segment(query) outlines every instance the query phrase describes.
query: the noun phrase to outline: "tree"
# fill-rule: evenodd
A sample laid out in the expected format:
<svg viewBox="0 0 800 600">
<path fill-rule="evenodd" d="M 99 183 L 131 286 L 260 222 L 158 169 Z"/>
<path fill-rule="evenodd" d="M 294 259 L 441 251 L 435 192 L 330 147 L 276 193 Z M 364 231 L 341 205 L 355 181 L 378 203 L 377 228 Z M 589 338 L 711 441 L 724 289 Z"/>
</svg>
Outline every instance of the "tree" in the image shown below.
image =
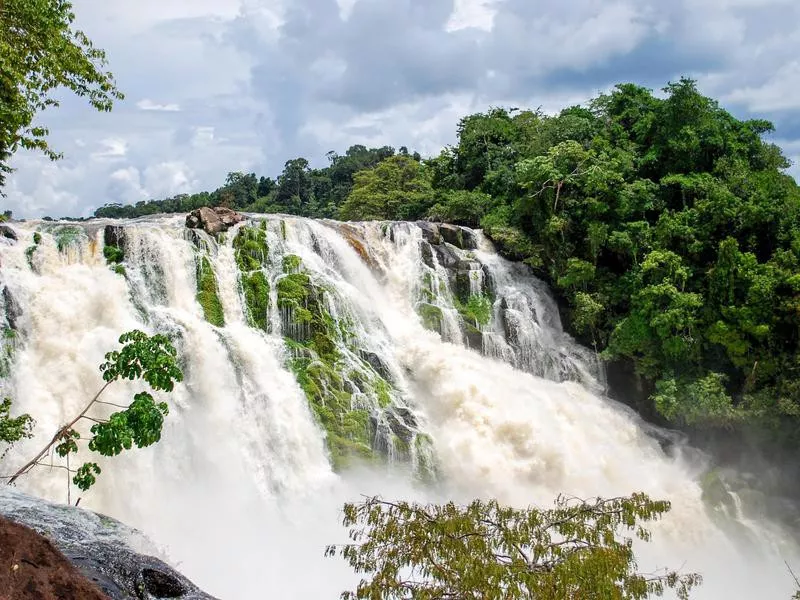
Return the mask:
<svg viewBox="0 0 800 600">
<path fill-rule="evenodd" d="M 5 176 L 11 171 L 7 161 L 19 147 L 40 150 L 53 161 L 61 157 L 47 142 L 48 129 L 33 124 L 36 115 L 49 107 L 56 107 L 60 104 L 54 92 L 60 88 L 66 88 L 78 96 L 87 98 L 90 105 L 100 111 L 110 111 L 115 100 L 124 98 L 117 89 L 112 75 L 104 70 L 106 63 L 105 52 L 94 47 L 85 33 L 71 28 L 75 17 L 70 3 L 65 0 L 4 0 L 0 5 L 0 188 L 5 184 Z"/>
<path fill-rule="evenodd" d="M 67 459 L 66 470 L 74 475 L 72 481 L 79 489 L 86 491 L 95 483 L 101 469 L 95 462 L 87 462 L 74 471 L 69 466 L 69 455 L 78 452 L 78 443 L 86 441 L 89 450 L 104 456 L 115 456 L 135 445 L 141 449 L 160 441 L 163 419 L 169 413 L 165 402 L 157 403 L 148 391 L 136 393 L 130 405 L 122 406 L 101 401 L 100 397 L 112 383 L 121 379 L 144 379 L 154 391 L 172 391 L 176 382 L 182 381 L 183 375 L 176 358 L 177 352 L 167 337 L 161 334 L 151 336 L 134 329 L 118 338 L 123 348 L 105 354 L 105 362 L 99 366 L 105 383 L 81 412 L 56 432 L 46 446 L 7 480 L 11 484 L 38 465 L 44 465 L 43 461 L 53 448 L 58 455 Z M 20 438 L 30 426 L 28 415 L 24 415 L 15 421 L 8 418 L 8 407 L 4 403 L 5 413 L 0 412 L 0 432 L 12 429 L 11 441 Z M 104 417 L 89 412 L 102 405 L 124 409 Z M 89 438 L 84 437 L 76 428 L 82 422 L 92 422 Z"/>
<path fill-rule="evenodd" d="M 346 220 L 377 220 L 414 219 L 422 217 L 433 202 L 433 193 L 425 167 L 409 156 L 395 155 L 383 161 L 373 168 L 355 173 L 353 189 L 340 209 L 340 217 Z"/>
<path fill-rule="evenodd" d="M 357 504 L 345 504 L 343 521 L 353 543 L 326 548 L 326 555 L 343 557 L 356 572 L 365 575 L 355 590 L 342 593 L 342 600 L 418 599 L 501 600 L 531 599 L 557 600 L 573 598 L 634 600 L 662 594 L 668 588 L 674 589 L 680 599 L 688 598 L 691 589 L 703 580 L 696 574 L 681 575 L 673 571 L 648 574 L 638 573 L 631 537 L 619 537 L 619 529 L 634 533 L 636 538 L 649 542 L 651 534 L 640 523 L 656 520 L 671 508 L 667 501 L 652 501 L 643 493 L 627 497 L 582 501 L 559 496 L 553 509 L 516 509 L 502 506 L 493 500 L 485 502 L 477 500 L 465 507 L 451 503 L 425 506 L 404 502 L 390 502 L 374 497 Z"/>
</svg>

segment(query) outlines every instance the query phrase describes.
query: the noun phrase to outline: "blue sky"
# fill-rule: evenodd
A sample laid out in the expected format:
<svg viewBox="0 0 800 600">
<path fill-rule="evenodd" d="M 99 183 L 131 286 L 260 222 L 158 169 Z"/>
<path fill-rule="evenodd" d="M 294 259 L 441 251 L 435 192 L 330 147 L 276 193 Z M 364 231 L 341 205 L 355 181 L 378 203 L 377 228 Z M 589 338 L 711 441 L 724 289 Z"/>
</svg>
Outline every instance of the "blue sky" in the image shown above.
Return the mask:
<svg viewBox="0 0 800 600">
<path fill-rule="evenodd" d="M 630 81 L 658 89 L 685 74 L 698 80 L 701 90 L 741 117 L 757 116 L 771 119 L 778 128 L 773 138 L 796 163 L 800 163 L 800 4 L 792 0 L 386 0 L 140 0 L 73 0 L 79 26 L 108 53 L 110 66 L 127 98 L 109 114 L 98 114 L 71 97 L 41 120 L 52 129 L 52 144 L 66 156 L 56 164 L 34 154 L 17 154 L 3 204 L 20 217 L 86 215 L 105 202 L 126 203 L 218 187 L 228 171 L 241 170 L 276 176 L 287 159 L 305 155 L 313 165 L 324 165 L 327 150 L 343 151 L 351 144 L 407 146 L 428 155 L 453 142 L 459 117 L 497 104 L 554 110 L 585 101 L 619 82 Z"/>
</svg>

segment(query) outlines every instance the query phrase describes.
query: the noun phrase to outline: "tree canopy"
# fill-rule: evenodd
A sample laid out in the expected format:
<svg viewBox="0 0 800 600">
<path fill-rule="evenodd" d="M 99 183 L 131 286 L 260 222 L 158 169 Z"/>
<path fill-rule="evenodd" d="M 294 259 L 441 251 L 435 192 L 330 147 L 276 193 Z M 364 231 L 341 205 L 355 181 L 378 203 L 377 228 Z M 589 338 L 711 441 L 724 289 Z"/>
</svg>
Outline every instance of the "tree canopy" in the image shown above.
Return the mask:
<svg viewBox="0 0 800 600">
<path fill-rule="evenodd" d="M 636 398 L 623 397 L 648 417 L 692 430 L 754 431 L 774 443 L 797 448 L 800 435 L 800 190 L 785 170 L 790 163 L 765 136 L 774 129 L 767 120 L 739 120 L 702 93 L 690 79 L 667 84 L 660 98 L 644 87 L 625 83 L 581 106 L 568 107 L 553 116 L 537 111 L 497 108 L 464 117 L 458 125 L 458 143 L 425 160 L 405 149 L 352 147 L 344 154 L 328 153 L 329 166 L 314 170 L 303 157 L 288 161 L 277 179 L 233 172 L 219 190 L 129 206 L 110 205 L 97 210 L 96 215 L 122 217 L 181 210 L 223 202 L 237 209 L 343 219 L 433 219 L 482 228 L 508 258 L 523 261 L 552 286 L 563 308 L 565 327 L 622 372 L 634 371 Z"/>
<path fill-rule="evenodd" d="M 117 89 L 112 75 L 104 70 L 106 63 L 105 53 L 94 46 L 85 33 L 72 28 L 75 17 L 70 3 L 64 0 L 4 0 L 0 5 L 0 189 L 4 185 L 6 176 L 10 171 L 8 160 L 18 148 L 35 149 L 54 160 L 61 156 L 47 141 L 48 129 L 34 124 L 37 114 L 49 107 L 58 107 L 59 101 L 54 92 L 63 87 L 80 97 L 85 97 L 91 106 L 100 111 L 110 111 L 114 101 L 124 98 Z"/>
<path fill-rule="evenodd" d="M 552 509 L 514 509 L 495 502 L 476 500 L 464 507 L 454 503 L 423 505 L 372 498 L 345 505 L 343 524 L 349 528 L 351 543 L 327 548 L 327 556 L 342 556 L 362 579 L 355 590 L 342 593 L 341 600 L 383 600 L 455 598 L 481 600 L 561 600 L 569 598 L 637 600 L 662 595 L 666 589 L 674 589 L 679 598 L 687 599 L 692 588 L 703 581 L 699 574 L 671 572 L 639 573 L 633 550 L 633 538 L 649 542 L 651 533 L 641 524 L 658 519 L 671 508 L 668 502 L 650 500 L 644 493 L 627 497 L 584 501 L 560 497 Z"/>
</svg>

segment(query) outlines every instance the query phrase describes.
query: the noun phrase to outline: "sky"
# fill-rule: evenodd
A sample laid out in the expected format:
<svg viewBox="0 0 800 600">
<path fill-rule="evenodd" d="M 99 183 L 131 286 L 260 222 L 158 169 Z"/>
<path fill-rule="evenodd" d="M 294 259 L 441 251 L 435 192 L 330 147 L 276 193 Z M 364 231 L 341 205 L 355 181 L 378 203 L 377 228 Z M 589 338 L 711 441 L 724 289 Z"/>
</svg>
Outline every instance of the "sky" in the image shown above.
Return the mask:
<svg viewBox="0 0 800 600">
<path fill-rule="evenodd" d="M 492 106 L 539 107 L 548 112 L 584 102 L 620 82 L 633 82 L 656 90 L 684 75 L 696 79 L 701 90 L 739 117 L 772 119 L 778 131 L 771 137 L 795 163 L 800 163 L 800 8 L 796 0 L 141 0 L 73 0 L 77 26 L 107 52 L 110 67 L 126 97 L 111 113 L 97 113 L 79 99 L 64 95 L 61 107 L 44 113 L 40 121 L 51 129 L 50 143 L 66 157 L 54 163 L 37 154 L 21 152 L 15 156 L 2 205 L 17 217 L 88 216 L 104 202 L 128 203 L 217 188 L 231 170 L 276 177 L 288 159 L 304 156 L 315 166 L 324 166 L 326 151 L 344 152 L 351 144 L 404 146 L 430 156 L 455 140 L 460 117 Z M 797 164 L 789 172 L 800 177 Z"/>
</svg>

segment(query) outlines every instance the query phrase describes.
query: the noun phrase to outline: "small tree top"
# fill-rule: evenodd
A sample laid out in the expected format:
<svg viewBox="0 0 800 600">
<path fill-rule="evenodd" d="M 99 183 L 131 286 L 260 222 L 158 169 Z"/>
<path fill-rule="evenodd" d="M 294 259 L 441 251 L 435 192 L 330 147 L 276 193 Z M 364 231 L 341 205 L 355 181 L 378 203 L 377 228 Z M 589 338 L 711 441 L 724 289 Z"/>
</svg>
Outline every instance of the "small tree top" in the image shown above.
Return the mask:
<svg viewBox="0 0 800 600">
<path fill-rule="evenodd" d="M 552 509 L 516 509 L 502 506 L 495 501 L 475 501 L 465 507 L 451 503 L 425 506 L 403 502 L 390 502 L 372 497 L 358 504 L 345 504 L 343 524 L 350 527 L 351 544 L 327 547 L 326 556 L 341 555 L 356 572 L 365 575 L 354 592 L 343 592 L 341 599 L 450 599 L 499 600 L 522 599 L 552 600 L 577 598 L 634 600 L 662 594 L 666 588 L 673 588 L 681 599 L 687 599 L 691 588 L 702 582 L 698 574 L 681 575 L 668 571 L 651 574 L 639 574 L 632 546 L 632 538 L 618 535 L 619 530 L 632 532 L 636 538 L 647 541 L 651 534 L 638 523 L 657 519 L 671 508 L 667 501 L 652 501 L 643 493 L 627 497 L 586 501 L 559 497 Z"/>
</svg>

